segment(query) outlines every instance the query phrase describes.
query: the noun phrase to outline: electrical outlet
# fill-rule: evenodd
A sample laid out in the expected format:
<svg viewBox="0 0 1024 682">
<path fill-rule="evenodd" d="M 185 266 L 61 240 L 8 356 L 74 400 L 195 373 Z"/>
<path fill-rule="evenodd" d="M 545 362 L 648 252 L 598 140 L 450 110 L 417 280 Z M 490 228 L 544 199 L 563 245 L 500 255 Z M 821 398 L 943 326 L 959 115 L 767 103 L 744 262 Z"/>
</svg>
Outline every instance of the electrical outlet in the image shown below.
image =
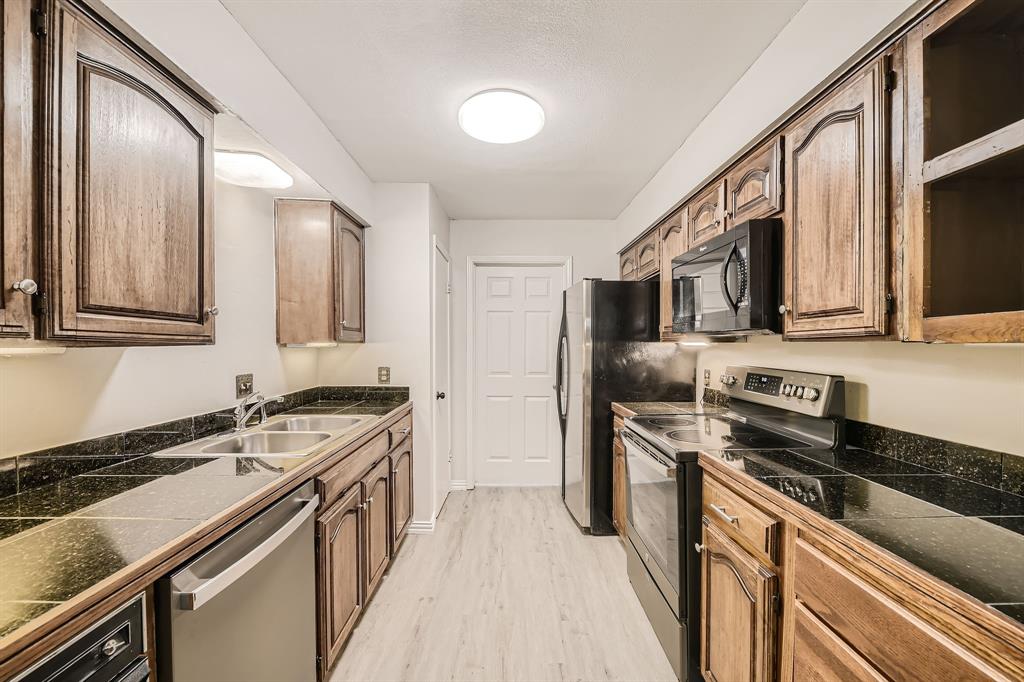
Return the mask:
<svg viewBox="0 0 1024 682">
<path fill-rule="evenodd" d="M 244 374 L 236 375 L 235 380 L 236 399 L 240 399 L 251 395 L 253 391 L 253 373 Z"/>
<path fill-rule="evenodd" d="M 390 380 L 391 372 L 390 367 L 378 367 L 378 384 L 390 384 Z"/>
<path fill-rule="evenodd" d="M 703 375 L 704 373 L 704 387 L 710 386 L 711 380 L 711 373 L 709 369 L 705 369 Z"/>
</svg>

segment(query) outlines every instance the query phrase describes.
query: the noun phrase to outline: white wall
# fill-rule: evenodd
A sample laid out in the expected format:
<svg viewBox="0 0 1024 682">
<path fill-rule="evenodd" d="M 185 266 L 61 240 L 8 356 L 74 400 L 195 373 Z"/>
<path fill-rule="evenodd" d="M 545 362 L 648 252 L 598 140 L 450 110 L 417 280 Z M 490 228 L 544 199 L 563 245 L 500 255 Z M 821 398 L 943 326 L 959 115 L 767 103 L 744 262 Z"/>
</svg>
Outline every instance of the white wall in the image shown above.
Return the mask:
<svg viewBox="0 0 1024 682">
<path fill-rule="evenodd" d="M 216 299 L 220 312 L 216 327 L 216 345 L 208 346 L 140 348 L 70 348 L 62 355 L 0 358 L 0 458 L 223 408 L 234 403 L 234 375 L 254 372 L 256 387 L 268 395 L 289 392 L 317 384 L 317 353 L 315 349 L 281 349 L 276 344 L 273 198 L 270 193 L 217 182 L 215 203 Z"/>
<path fill-rule="evenodd" d="M 431 210 L 431 187 L 423 183 L 375 183 L 373 193 L 376 224 L 366 231 L 366 343 L 319 350 L 319 384 L 377 384 L 377 367 L 390 366 L 392 385 L 409 386 L 413 407 L 415 443 L 414 474 L 414 523 L 429 524 L 434 516 L 433 465 L 431 414 L 432 407 L 430 365 L 430 256 L 432 227 L 443 235 L 448 219 L 440 219 L 443 209 Z"/>
<path fill-rule="evenodd" d="M 515 256 L 572 257 L 574 281 L 588 277 L 617 278 L 618 261 L 611 262 L 608 255 L 614 253 L 614 222 L 607 220 L 452 220 L 451 225 L 451 245 L 453 293 L 452 300 L 453 331 L 452 336 L 452 446 L 453 452 L 452 479 L 459 482 L 466 481 L 467 439 L 467 326 L 467 260 L 472 257 Z"/>
<path fill-rule="evenodd" d="M 711 370 L 713 388 L 718 388 L 718 378 L 727 364 L 741 364 L 842 374 L 847 378 L 847 416 L 853 419 L 975 446 L 1024 455 L 1024 347 L 1017 345 L 946 345 L 872 341 L 850 342 L 782 342 L 780 338 L 758 337 L 746 343 L 714 345 L 702 351 L 698 359 L 698 379 L 706 367 Z"/>
<path fill-rule="evenodd" d="M 816 86 L 911 5 L 916 0 L 809 0 L 760 56 L 617 218 L 615 252 L 643 232 L 673 205 Z"/>
<path fill-rule="evenodd" d="M 370 223 L 374 223 L 372 182 L 307 103 L 222 4 L 215 0 L 104 0 L 109 7 L 231 111 L 246 122 L 269 143 L 312 177 L 350 211 Z"/>
</svg>

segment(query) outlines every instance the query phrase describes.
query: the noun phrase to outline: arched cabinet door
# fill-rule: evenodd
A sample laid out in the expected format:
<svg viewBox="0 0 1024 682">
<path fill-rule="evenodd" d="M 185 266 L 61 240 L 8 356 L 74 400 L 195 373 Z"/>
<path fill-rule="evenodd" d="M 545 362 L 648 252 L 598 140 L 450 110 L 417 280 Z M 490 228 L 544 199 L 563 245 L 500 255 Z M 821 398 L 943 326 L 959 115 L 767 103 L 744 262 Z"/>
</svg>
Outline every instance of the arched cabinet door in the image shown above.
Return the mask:
<svg viewBox="0 0 1024 682">
<path fill-rule="evenodd" d="M 52 87 L 46 92 L 48 118 L 43 125 L 44 151 L 49 169 L 44 179 L 44 221 L 47 318 L 45 336 L 63 341 L 125 345 L 152 344 L 213 343 L 216 310 L 213 287 L 213 109 L 115 35 L 78 3 L 68 0 L 55 3 L 49 19 L 43 63 Z"/>
<path fill-rule="evenodd" d="M 391 559 L 390 540 L 390 460 L 385 456 L 362 480 L 365 504 L 364 525 L 366 568 L 366 574 L 364 594 L 367 601 L 375 591 Z"/>
<path fill-rule="evenodd" d="M 776 137 L 758 149 L 749 154 L 730 171 L 726 179 L 727 193 L 726 208 L 729 227 L 752 219 L 765 218 L 782 210 L 782 180 L 781 175 L 783 138 Z"/>
<path fill-rule="evenodd" d="M 394 450 L 389 456 L 391 463 L 392 536 L 392 557 L 396 553 L 407 534 L 412 517 L 413 491 L 412 487 L 413 475 L 413 462 L 412 440 L 408 438 L 402 445 Z"/>
<path fill-rule="evenodd" d="M 317 581 L 320 605 L 319 613 L 321 664 L 323 673 L 328 672 L 340 653 L 360 614 L 365 602 L 363 587 L 364 578 L 362 517 L 363 508 L 361 483 L 357 483 L 317 520 L 318 565 L 319 577 Z"/>
<path fill-rule="evenodd" d="M 717 235 L 722 234 L 725 230 L 724 202 L 725 198 L 725 181 L 723 180 L 710 186 L 694 197 L 687 205 L 688 216 L 687 227 L 687 236 L 688 248 L 693 248 Z"/>
<path fill-rule="evenodd" d="M 661 335 L 663 340 L 667 340 L 673 336 L 672 259 L 686 252 L 687 248 L 686 230 L 687 214 L 685 206 L 671 216 L 658 227 L 658 237 L 660 245 L 660 315 Z"/>
<path fill-rule="evenodd" d="M 334 209 L 335 241 L 335 314 L 337 321 L 337 340 L 348 342 L 361 342 L 365 341 L 364 314 L 364 229 L 335 207 Z"/>
<path fill-rule="evenodd" d="M 786 132 L 786 193 L 784 303 L 786 307 L 784 331 L 787 337 L 830 337 L 880 335 L 886 333 L 887 264 L 885 210 L 889 168 L 885 162 L 889 127 L 884 72 L 887 63 L 884 57 L 857 73 L 789 127 Z"/>
<path fill-rule="evenodd" d="M 705 518 L 703 522 L 703 543 L 701 549 L 701 614 L 700 661 L 702 676 L 709 682 L 770 682 L 775 676 L 777 618 L 773 602 L 778 598 L 778 577 Z"/>
</svg>

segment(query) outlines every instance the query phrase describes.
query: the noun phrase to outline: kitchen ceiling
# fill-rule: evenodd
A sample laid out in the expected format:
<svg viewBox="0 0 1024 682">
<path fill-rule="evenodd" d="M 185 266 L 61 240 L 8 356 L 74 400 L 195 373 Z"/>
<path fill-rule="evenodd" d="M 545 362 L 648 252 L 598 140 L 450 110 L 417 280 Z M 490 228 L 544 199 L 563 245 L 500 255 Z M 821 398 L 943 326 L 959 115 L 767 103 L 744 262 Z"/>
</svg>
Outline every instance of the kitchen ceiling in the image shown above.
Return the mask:
<svg viewBox="0 0 1024 682">
<path fill-rule="evenodd" d="M 452 218 L 615 218 L 794 15 L 805 0 L 654 1 L 364 0 L 329 2 L 306 0 L 221 0 L 374 181 L 431 182 Z M 544 107 L 547 122 L 540 134 L 519 144 L 497 145 L 474 140 L 458 128 L 457 111 L 469 96 L 490 88 L 509 88 L 526 92 Z"/>
</svg>

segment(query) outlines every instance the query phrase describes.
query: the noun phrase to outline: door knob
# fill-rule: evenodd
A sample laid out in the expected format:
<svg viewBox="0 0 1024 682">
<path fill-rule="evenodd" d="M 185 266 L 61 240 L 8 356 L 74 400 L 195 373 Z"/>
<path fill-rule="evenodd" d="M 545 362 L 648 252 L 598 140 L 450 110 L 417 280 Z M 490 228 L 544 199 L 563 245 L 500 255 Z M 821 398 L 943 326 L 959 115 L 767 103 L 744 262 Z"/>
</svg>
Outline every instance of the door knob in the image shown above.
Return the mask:
<svg viewBox="0 0 1024 682">
<path fill-rule="evenodd" d="M 436 398 L 440 400 L 445 400 L 446 396 L 445 392 L 437 392 L 436 394 Z"/>
<path fill-rule="evenodd" d="M 13 283 L 12 285 L 12 289 L 23 293 L 30 296 L 34 294 L 38 291 L 38 284 L 32 279 L 26 278 Z"/>
</svg>

